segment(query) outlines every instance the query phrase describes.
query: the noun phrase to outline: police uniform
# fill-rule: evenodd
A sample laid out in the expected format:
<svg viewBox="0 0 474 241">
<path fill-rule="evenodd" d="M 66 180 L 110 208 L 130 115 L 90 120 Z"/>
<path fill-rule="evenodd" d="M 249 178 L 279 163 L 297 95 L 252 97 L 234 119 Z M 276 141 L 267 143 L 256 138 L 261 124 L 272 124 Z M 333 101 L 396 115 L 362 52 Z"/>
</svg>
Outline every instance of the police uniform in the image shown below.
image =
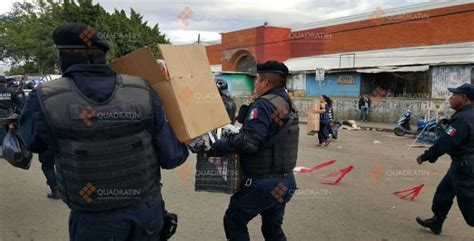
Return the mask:
<svg viewBox="0 0 474 241">
<path fill-rule="evenodd" d="M 224 224 L 226 237 L 231 240 L 249 240 L 249 235 L 247 229 L 247 223 L 260 213 L 262 217 L 262 233 L 266 240 L 287 240 L 281 227 L 286 204 L 291 198 L 296 188 L 296 183 L 292 171 L 296 164 L 299 132 L 297 111 L 287 93 L 283 87 L 275 87 L 256 99 L 247 109 L 243 126 L 238 134 L 230 138 L 217 141 L 211 148 L 209 152 L 211 156 L 227 153 L 238 153 L 240 157 L 240 163 L 245 181 L 240 190 L 232 196 L 224 218 Z M 257 64 L 258 73 L 270 72 L 288 74 L 288 68 L 283 64 L 272 60 L 263 64 Z"/>
<path fill-rule="evenodd" d="M 62 58 L 60 50 L 60 63 L 63 74 L 62 78 L 45 83 L 31 92 L 19 121 L 20 133 L 28 148 L 38 153 L 48 150 L 54 154 L 55 160 L 57 183 L 62 200 L 71 208 L 69 227 L 70 240 L 87 241 L 110 240 L 159 240 L 165 211 L 160 188 L 160 168 L 170 169 L 181 165 L 186 159 L 188 155 L 187 147 L 178 141 L 166 120 L 164 112 L 158 96 L 143 79 L 137 77 L 117 74 L 104 63 L 96 63 L 91 59 L 82 61 L 78 58 Z M 85 31 L 95 33 L 94 29 L 82 24 L 70 24 L 58 28 L 53 33 L 53 39 L 58 49 L 70 48 L 75 49 L 99 48 L 105 52 L 109 49 L 107 43 L 94 34 L 86 44 L 79 36 Z"/>
<path fill-rule="evenodd" d="M 0 76 L 0 116 L 1 120 L 0 133 L 0 145 L 2 144 L 6 133 L 6 127 L 7 121 L 4 119 L 13 113 L 20 113 L 23 105 L 23 102 L 16 92 L 6 87 L 6 79 L 4 76 Z"/>
<path fill-rule="evenodd" d="M 421 156 L 421 160 L 433 163 L 442 155 L 447 154 L 451 157 L 452 161 L 449 169 L 437 188 L 432 205 L 432 210 L 435 216 L 433 218 L 425 220 L 417 217 L 417 221 L 423 226 L 431 228 L 434 233 L 439 234 L 441 231 L 441 227 L 453 203 L 454 196 L 457 198 L 458 205 L 467 224 L 474 227 L 474 102 L 474 86 L 470 84 L 465 84 L 455 89 L 449 88 L 449 92 L 466 94 L 472 103 L 457 110 L 452 116 L 445 131 L 435 143 Z"/>
</svg>

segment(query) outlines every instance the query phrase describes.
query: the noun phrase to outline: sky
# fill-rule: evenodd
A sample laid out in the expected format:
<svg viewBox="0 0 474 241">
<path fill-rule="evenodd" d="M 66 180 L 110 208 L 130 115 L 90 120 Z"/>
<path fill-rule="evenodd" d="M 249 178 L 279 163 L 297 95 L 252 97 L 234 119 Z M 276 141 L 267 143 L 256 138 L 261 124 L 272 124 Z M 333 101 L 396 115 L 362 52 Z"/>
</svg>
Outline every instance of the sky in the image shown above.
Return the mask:
<svg viewBox="0 0 474 241">
<path fill-rule="evenodd" d="M 267 22 L 269 26 L 296 27 L 305 24 L 363 13 L 369 13 L 374 11 L 378 8 L 385 9 L 429 2 L 439 2 L 443 0 L 364 0 L 360 1 L 346 0 L 324 0 L 320 1 L 298 0 L 196 0 L 185 1 L 181 0 L 174 1 L 161 0 L 94 0 L 95 3 L 99 3 L 108 11 L 114 11 L 114 9 L 123 9 L 127 12 L 132 8 L 139 12 L 150 25 L 158 24 L 160 31 L 164 32 L 173 44 L 183 44 L 196 42 L 199 34 L 201 35 L 201 41 L 210 42 L 221 39 L 219 33 L 260 26 Z M 10 11 L 11 7 L 15 1 L 11 0 L 0 0 L 0 14 Z M 188 13 L 188 19 L 177 17 L 182 13 Z M 20 1 L 34 2 L 39 0 L 22 0 Z"/>
</svg>

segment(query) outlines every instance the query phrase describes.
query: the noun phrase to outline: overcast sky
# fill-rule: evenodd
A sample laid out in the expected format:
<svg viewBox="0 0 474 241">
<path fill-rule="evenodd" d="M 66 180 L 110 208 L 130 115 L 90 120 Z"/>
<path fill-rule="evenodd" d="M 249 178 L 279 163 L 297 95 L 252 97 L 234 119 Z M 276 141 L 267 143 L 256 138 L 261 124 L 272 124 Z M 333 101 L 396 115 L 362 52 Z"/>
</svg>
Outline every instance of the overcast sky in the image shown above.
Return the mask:
<svg viewBox="0 0 474 241">
<path fill-rule="evenodd" d="M 201 33 L 201 41 L 211 41 L 220 39 L 219 33 L 260 26 L 267 20 L 270 26 L 293 27 L 304 24 L 362 13 L 372 12 L 378 7 L 385 9 L 427 2 L 441 2 L 441 0 L 364 0 L 360 1 L 348 0 L 324 0 L 320 1 L 298 0 L 227 0 L 185 1 L 179 0 L 175 1 L 155 0 L 94 0 L 102 5 L 106 10 L 123 9 L 127 11 L 132 8 L 139 12 L 150 25 L 159 24 L 160 30 L 165 33 L 172 43 L 191 43 L 196 41 L 198 33 Z M 8 0 L 0 0 L 0 14 L 8 12 L 15 1 Z M 188 22 L 179 21 L 178 16 L 186 8 L 191 10 Z M 21 0 L 33 2 L 38 0 Z"/>
</svg>

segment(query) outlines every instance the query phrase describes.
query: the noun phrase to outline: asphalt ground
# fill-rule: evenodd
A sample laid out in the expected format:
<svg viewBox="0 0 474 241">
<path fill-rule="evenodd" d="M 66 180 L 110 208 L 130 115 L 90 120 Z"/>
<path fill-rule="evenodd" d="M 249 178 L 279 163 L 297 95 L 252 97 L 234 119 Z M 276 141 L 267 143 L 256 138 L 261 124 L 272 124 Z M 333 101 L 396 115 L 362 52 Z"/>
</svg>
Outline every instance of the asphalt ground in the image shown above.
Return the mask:
<svg viewBox="0 0 474 241">
<path fill-rule="evenodd" d="M 419 227 L 414 220 L 417 215 L 428 217 L 432 215 L 430 208 L 432 198 L 438 183 L 446 172 L 450 163 L 449 157 L 444 156 L 435 164 L 416 165 L 416 156 L 423 152 L 424 148 L 413 148 L 406 152 L 413 139 L 409 137 L 395 137 L 392 133 L 373 131 L 354 131 L 340 130 L 339 139 L 324 148 L 314 146 L 316 136 L 308 136 L 304 134 L 305 127 L 301 126 L 298 162 L 297 166 L 311 167 L 329 160 L 338 160 L 333 164 L 311 173 L 295 174 L 299 188 L 287 207 L 283 227 L 289 240 L 301 241 L 326 240 L 375 240 L 380 241 L 435 240 L 474 241 L 474 229 L 466 224 L 455 202 L 440 236 L 434 235 L 426 229 Z M 0 161 L 0 241 L 45 241 L 68 240 L 68 220 L 69 210 L 63 202 L 46 198 L 47 188 L 36 154 L 30 170 L 22 170 L 12 167 L 5 161 Z M 201 192 L 194 192 L 195 155 L 191 155 L 185 164 L 174 170 L 162 170 L 163 195 L 167 209 L 179 215 L 178 233 L 170 240 L 225 240 L 222 221 L 230 196 L 226 194 Z M 338 185 L 326 185 L 320 183 L 326 180 L 323 176 L 351 166 L 355 167 L 342 180 Z M 421 184 L 425 184 L 414 201 L 399 199 L 393 192 L 412 188 Z M 257 217 L 248 224 L 252 240 L 263 240 L 260 230 L 261 218 Z"/>
</svg>

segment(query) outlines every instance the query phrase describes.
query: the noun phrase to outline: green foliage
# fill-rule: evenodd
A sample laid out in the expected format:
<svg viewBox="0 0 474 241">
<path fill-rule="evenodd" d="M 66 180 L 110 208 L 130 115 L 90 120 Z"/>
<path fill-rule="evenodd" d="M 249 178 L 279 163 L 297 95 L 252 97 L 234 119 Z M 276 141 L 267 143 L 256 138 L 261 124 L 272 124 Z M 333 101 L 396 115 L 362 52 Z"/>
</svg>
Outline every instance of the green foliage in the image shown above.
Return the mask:
<svg viewBox="0 0 474 241">
<path fill-rule="evenodd" d="M 51 0 L 41 0 L 35 5 L 16 2 L 10 12 L 0 16 L 0 60 L 10 62 L 13 66 L 9 74 L 25 72 L 50 73 L 57 72 L 56 63 L 57 54 L 51 36 L 54 29 L 67 23 L 84 23 L 95 27 L 101 37 L 107 40 L 111 48 L 108 54 L 109 61 L 131 52 L 138 48 L 149 46 L 158 57 L 157 43 L 169 43 L 164 34 L 160 33 L 157 23 L 151 28 L 142 16 L 132 8 L 129 15 L 123 10 L 109 13 L 99 4 L 95 4 L 90 0 L 66 0 L 61 4 Z"/>
</svg>

